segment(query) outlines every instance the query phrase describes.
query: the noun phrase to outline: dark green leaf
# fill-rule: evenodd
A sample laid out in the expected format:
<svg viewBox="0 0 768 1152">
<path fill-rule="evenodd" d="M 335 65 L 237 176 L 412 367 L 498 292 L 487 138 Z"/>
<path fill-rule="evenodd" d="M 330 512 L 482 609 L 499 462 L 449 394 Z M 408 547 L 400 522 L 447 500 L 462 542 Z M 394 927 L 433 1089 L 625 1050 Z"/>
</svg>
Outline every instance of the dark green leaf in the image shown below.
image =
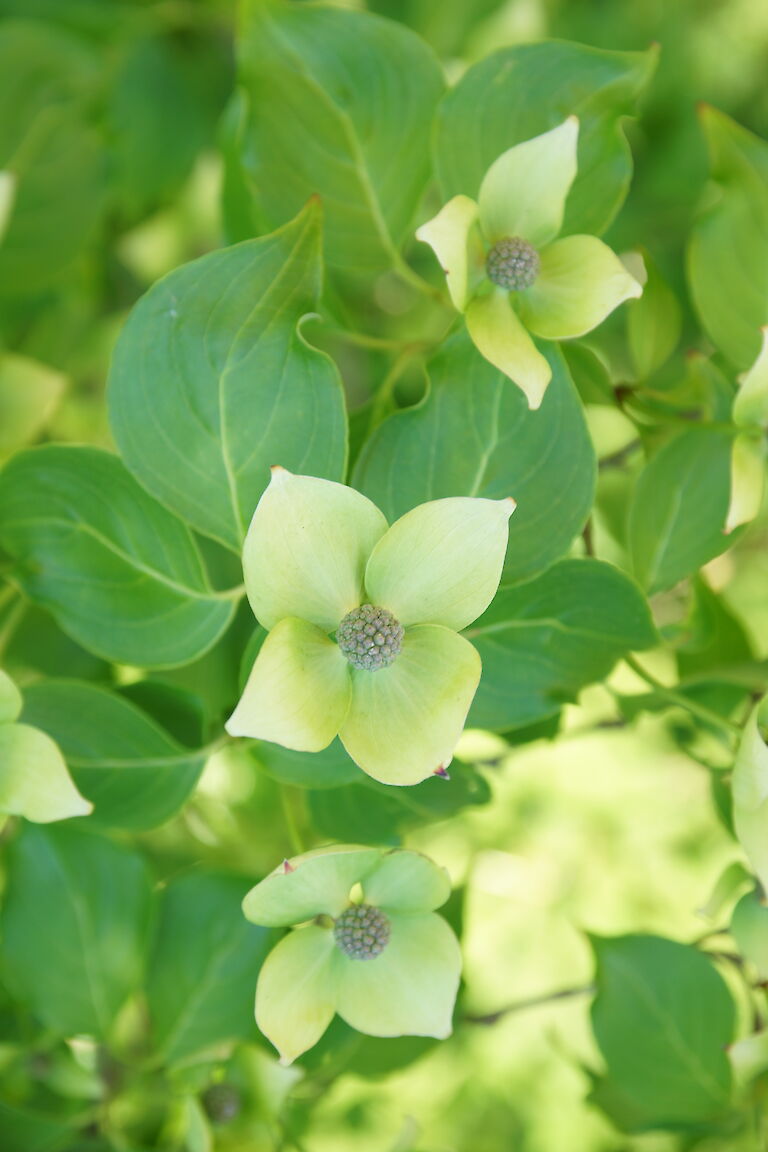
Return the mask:
<svg viewBox="0 0 768 1152">
<path fill-rule="evenodd" d="M 333 788 L 359 782 L 363 775 L 336 738 L 327 749 L 315 754 L 296 752 L 275 744 L 260 742 L 251 754 L 273 779 L 286 784 L 312 789 Z"/>
<path fill-rule="evenodd" d="M 605 677 L 624 653 L 653 646 L 656 637 L 648 605 L 632 581 L 612 565 L 593 559 L 564 559 L 538 579 L 515 588 L 503 584 L 488 611 L 465 633 L 483 657 L 483 676 L 469 716 L 470 725 L 500 730 L 527 725 L 557 713 L 564 702 L 574 700 L 582 688 Z"/>
<path fill-rule="evenodd" d="M 61 747 L 75 783 L 83 795 L 95 805 L 88 822 L 99 826 L 130 829 L 148 829 L 165 822 L 180 809 L 196 785 L 205 762 L 205 755 L 185 749 L 134 704 L 104 688 L 74 681 L 43 680 L 25 689 L 23 720 L 46 731 Z"/>
<path fill-rule="evenodd" d="M 639 380 L 645 380 L 664 364 L 675 349 L 680 338 L 682 322 L 681 309 L 676 297 L 649 254 L 644 251 L 643 256 L 647 277 L 641 298 L 629 302 L 626 313 L 629 346 L 636 375 Z"/>
<path fill-rule="evenodd" d="M 223 41 L 211 36 L 201 38 L 148 36 L 129 40 L 124 49 L 111 90 L 107 116 L 112 140 L 115 179 L 120 204 L 130 219 L 171 198 L 189 174 L 197 154 L 208 141 L 223 104 L 227 81 L 227 63 Z"/>
<path fill-rule="evenodd" d="M 8 21 L 0 30 L 0 168 L 15 174 L 16 188 L 9 224 L 0 246 L 0 296 L 32 294 L 56 282 L 73 262 L 99 222 L 104 190 L 104 158 L 99 138 L 86 119 L 85 98 L 93 80 L 93 62 L 77 43 L 62 32 L 31 23 Z"/>
<path fill-rule="evenodd" d="M 390 521 L 423 502 L 447 496 L 514 497 L 518 506 L 510 521 L 509 546 L 505 571 L 508 581 L 524 580 L 538 574 L 565 553 L 587 519 L 594 495 L 595 457 L 580 404 L 563 359 L 552 344 L 545 349 L 554 372 L 540 410 L 529 412 L 524 395 L 477 353 L 463 330 L 445 344 L 430 365 L 431 388 L 422 403 L 391 416 L 375 431 L 360 454 L 353 482 L 381 508 Z"/>
<path fill-rule="evenodd" d="M 760 327 L 768 321 L 768 144 L 714 108 L 704 107 L 702 114 L 702 124 L 709 148 L 711 175 L 715 185 L 691 234 L 688 253 L 688 272 L 694 302 L 708 335 L 735 365 L 743 370 L 751 366 L 761 348 Z"/>
<path fill-rule="evenodd" d="M 593 940 L 597 961 L 597 995 L 591 1012 L 595 1036 L 607 1066 L 607 1077 L 595 1100 L 606 1107 L 617 1123 L 632 1131 L 690 1125 L 715 1120 L 728 1112 L 731 1102 L 731 1072 L 726 1050 L 733 1038 L 736 1010 L 728 988 L 710 961 L 695 949 L 663 938 L 639 935 Z"/>
<path fill-rule="evenodd" d="M 156 941 L 150 962 L 147 988 L 155 1057 L 171 1064 L 188 1060 L 225 1041 L 252 1040 L 257 1036 L 253 1014 L 253 1001 L 258 970 L 273 941 L 273 933 L 246 922 L 240 905 L 250 885 L 247 881 L 220 874 L 194 872 L 170 882 L 162 895 Z"/>
<path fill-rule="evenodd" d="M 449 819 L 465 807 L 486 804 L 492 795 L 487 780 L 471 766 L 453 762 L 448 779 L 435 777 L 408 788 L 386 786 L 372 781 L 335 788 L 308 792 L 308 804 L 314 827 L 321 836 L 343 841 L 371 844 L 397 844 L 408 829 L 438 820 Z"/>
<path fill-rule="evenodd" d="M 334 362 L 305 342 L 299 327 L 302 317 L 316 306 L 321 280 L 321 222 L 318 202 L 313 200 L 295 220 L 273 235 L 212 253 L 175 271 L 155 285 L 135 307 L 121 335 L 112 365 L 109 398 L 112 429 L 127 466 L 155 497 L 202 532 L 239 551 L 255 506 L 269 479 L 269 467 L 278 463 L 293 471 L 341 480 L 345 469 L 346 421 L 342 388 Z"/>
<path fill-rule="evenodd" d="M 37 1110 L 22 1109 L 0 1101 L 0 1146 L 4 1152 L 56 1152 L 70 1148 L 73 1138 L 73 1128 L 57 1118 L 43 1115 Z"/>
<path fill-rule="evenodd" d="M 434 110 L 443 88 L 440 67 L 429 49 L 409 29 L 367 13 L 316 4 L 301 7 L 276 0 L 249 0 L 245 7 L 241 45 L 241 79 L 251 103 L 243 156 L 257 210 L 265 229 L 274 228 L 295 213 L 312 193 L 319 193 L 326 209 L 326 256 L 330 267 L 346 272 L 374 273 L 398 264 L 398 247 L 406 235 L 429 173 L 429 140 Z"/>
<path fill-rule="evenodd" d="M 211 589 L 196 545 L 189 529 L 143 491 L 115 455 L 86 447 L 46 446 L 16 455 L 0 475 L 0 542 L 18 562 L 23 588 L 35 603 L 50 610 L 60 624 L 75 640 L 98 655 L 120 662 L 155 667 L 187 663 L 211 646 L 231 619 L 237 599 Z"/>
<path fill-rule="evenodd" d="M 206 720 L 204 703 L 197 694 L 181 686 L 154 679 L 148 679 L 121 686 L 119 690 L 121 696 L 135 704 L 173 737 L 186 747 L 197 750 L 206 740 Z"/>
<path fill-rule="evenodd" d="M 580 117 L 578 174 L 567 203 L 564 232 L 601 234 L 608 226 L 626 197 L 632 171 L 631 153 L 621 127 L 622 120 L 635 111 L 638 98 L 655 69 L 656 53 L 653 49 L 645 53 L 612 52 L 576 44 L 552 41 L 504 48 L 471 67 L 443 101 L 438 112 L 435 148 L 437 173 L 445 200 L 460 193 L 476 198 L 484 174 L 497 157 L 513 145 L 551 129 L 573 113 Z"/>
<path fill-rule="evenodd" d="M 637 479 L 629 512 L 629 542 L 635 573 L 641 585 L 651 593 L 667 589 L 726 549 L 733 540 L 723 533 L 730 496 L 730 466 L 732 438 L 728 432 L 712 428 L 700 427 L 684 431 L 669 441 L 650 458 Z"/>
<path fill-rule="evenodd" d="M 697 577 L 693 582 L 693 593 L 691 606 L 682 637 L 677 646 L 677 660 L 680 677 L 690 677 L 724 669 L 730 664 L 746 664 L 753 660 L 754 652 L 746 630 L 721 597 L 712 590 L 702 577 Z"/>
<path fill-rule="evenodd" d="M 9 877 L 2 917 L 2 967 L 16 995 L 53 1031 L 67 1037 L 83 1033 L 105 1040 L 121 1007 L 140 982 L 149 920 L 150 888 L 141 857 L 104 839 L 66 826 L 44 828 L 26 824 L 9 850 Z"/>
</svg>

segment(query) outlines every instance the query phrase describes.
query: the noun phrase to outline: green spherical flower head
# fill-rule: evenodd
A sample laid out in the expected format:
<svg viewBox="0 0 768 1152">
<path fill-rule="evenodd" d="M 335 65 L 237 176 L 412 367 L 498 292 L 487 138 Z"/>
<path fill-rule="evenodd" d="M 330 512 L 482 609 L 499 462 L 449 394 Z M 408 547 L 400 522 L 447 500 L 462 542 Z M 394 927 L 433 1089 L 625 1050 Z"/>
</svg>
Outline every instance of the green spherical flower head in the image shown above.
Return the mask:
<svg viewBox="0 0 768 1152">
<path fill-rule="evenodd" d="M 341 650 L 353 667 L 371 671 L 386 667 L 394 661 L 401 649 L 404 630 L 402 626 L 388 610 L 368 604 L 364 604 L 350 612 L 343 618 L 337 631 L 337 641 Z"/>
<path fill-rule="evenodd" d="M 486 272 L 489 279 L 497 286 L 510 291 L 520 291 L 528 288 L 534 283 L 540 267 L 540 259 L 537 250 L 521 237 L 504 237 L 495 243 L 489 251 L 486 260 Z"/>
<path fill-rule="evenodd" d="M 390 921 L 382 910 L 372 905 L 360 904 L 350 906 L 334 921 L 334 937 L 339 948 L 350 958 L 362 960 L 372 959 L 381 954 L 389 941 L 390 933 Z"/>
</svg>

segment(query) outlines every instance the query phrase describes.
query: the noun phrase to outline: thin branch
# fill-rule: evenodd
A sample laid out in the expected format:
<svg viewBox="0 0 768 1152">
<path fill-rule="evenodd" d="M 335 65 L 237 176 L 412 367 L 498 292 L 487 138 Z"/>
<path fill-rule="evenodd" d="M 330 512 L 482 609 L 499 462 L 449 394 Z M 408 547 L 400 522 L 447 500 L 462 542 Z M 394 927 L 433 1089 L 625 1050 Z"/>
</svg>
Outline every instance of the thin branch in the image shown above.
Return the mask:
<svg viewBox="0 0 768 1152">
<path fill-rule="evenodd" d="M 597 986 L 590 984 L 563 989 L 512 1003 L 494 1012 L 486 1014 L 467 1014 L 462 1018 L 465 1023 L 475 1024 L 488 1026 L 496 1023 L 504 1016 L 581 996 L 594 994 Z"/>
<path fill-rule="evenodd" d="M 671 705 L 683 708 L 704 722 L 717 727 L 738 739 L 742 736 L 741 730 L 738 726 L 707 707 L 692 700 L 675 689 L 665 685 L 643 667 L 631 653 L 624 656 L 625 663 L 658 694 L 667 699 Z"/>
<path fill-rule="evenodd" d="M 631 441 L 622 448 L 608 455 L 599 459 L 598 466 L 599 470 L 604 470 L 621 467 L 638 449 L 642 447 L 642 442 L 639 438 Z"/>
</svg>

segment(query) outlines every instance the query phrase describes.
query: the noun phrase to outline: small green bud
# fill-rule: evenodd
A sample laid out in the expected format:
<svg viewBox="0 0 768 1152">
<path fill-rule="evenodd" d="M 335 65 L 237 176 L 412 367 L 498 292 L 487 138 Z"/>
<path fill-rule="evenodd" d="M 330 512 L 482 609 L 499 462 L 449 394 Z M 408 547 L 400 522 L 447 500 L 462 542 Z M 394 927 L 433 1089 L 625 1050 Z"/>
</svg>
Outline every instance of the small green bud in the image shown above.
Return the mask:
<svg viewBox="0 0 768 1152">
<path fill-rule="evenodd" d="M 391 929 L 389 919 L 381 909 L 369 904 L 359 904 L 348 907 L 334 922 L 334 937 L 339 948 L 352 959 L 367 960 L 379 956 L 388 943 Z"/>
<path fill-rule="evenodd" d="M 400 652 L 404 633 L 403 627 L 388 610 L 368 604 L 364 604 L 350 612 L 342 619 L 336 634 L 339 647 L 354 668 L 373 671 L 390 665 Z"/>
<path fill-rule="evenodd" d="M 510 291 L 520 291 L 528 288 L 534 283 L 540 267 L 540 259 L 537 250 L 521 237 L 504 237 L 495 243 L 489 251 L 486 260 L 486 272 L 489 279 L 497 286 Z"/>
</svg>

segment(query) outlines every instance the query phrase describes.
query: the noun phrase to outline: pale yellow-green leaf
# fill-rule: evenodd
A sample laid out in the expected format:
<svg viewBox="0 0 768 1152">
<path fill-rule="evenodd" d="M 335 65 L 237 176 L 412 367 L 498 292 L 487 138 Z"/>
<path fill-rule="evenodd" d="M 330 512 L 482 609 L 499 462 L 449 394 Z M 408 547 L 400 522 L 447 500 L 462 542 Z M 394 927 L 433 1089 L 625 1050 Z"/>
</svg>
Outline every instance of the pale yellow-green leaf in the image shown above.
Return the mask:
<svg viewBox="0 0 768 1152">
<path fill-rule="evenodd" d="M 466 313 L 467 327 L 472 340 L 480 353 L 492 364 L 512 380 L 525 393 L 530 409 L 539 408 L 552 374 L 549 363 L 539 351 L 513 309 L 507 292 L 496 289 L 490 293 L 476 298 L 469 303 Z"/>
<path fill-rule="evenodd" d="M 0 668 L 0 724 L 15 721 L 19 717 L 22 707 L 22 696 L 12 679 Z"/>
<path fill-rule="evenodd" d="M 451 497 L 425 503 L 408 512 L 394 523 L 376 545 L 368 562 L 365 577 L 366 591 L 372 602 L 389 610 L 405 626 L 424 623 L 437 624 L 459 631 L 476 619 L 489 605 L 498 588 L 508 541 L 508 521 L 515 507 L 513 499 L 492 500 L 468 497 Z"/>
<path fill-rule="evenodd" d="M 385 854 L 378 865 L 363 882 L 364 901 L 388 911 L 422 913 L 431 911 L 445 903 L 451 892 L 451 882 L 447 871 L 422 854 L 414 851 L 395 849 Z"/>
<path fill-rule="evenodd" d="M 390 938 L 381 955 L 363 962 L 343 956 L 337 992 L 338 1012 L 347 1023 L 361 1032 L 375 1036 L 421 1035 L 444 1039 L 452 1033 L 452 1016 L 461 970 L 461 955 L 457 939 L 448 924 L 437 914 L 415 915 L 392 913 Z"/>
<path fill-rule="evenodd" d="M 384 783 L 402 785 L 414 784 L 428 777 L 441 766 L 450 762 L 478 684 L 481 670 L 480 657 L 470 642 L 449 629 L 432 625 L 421 625 L 406 631 L 402 651 L 390 666 L 374 671 L 354 670 L 352 698 L 349 712 L 340 732 L 341 739 L 350 756 L 367 774 Z"/>
<path fill-rule="evenodd" d="M 238 705 L 225 726 L 229 734 L 265 740 L 299 751 L 316 752 L 328 746 L 337 734 L 348 710 L 351 686 L 349 665 L 336 644 L 318 627 L 303 620 L 287 617 L 279 621 L 268 635 L 258 655 Z"/>
<path fill-rule="evenodd" d="M 642 287 L 607 245 L 592 236 L 571 236 L 554 242 L 542 251 L 540 269 L 533 286 L 520 293 L 519 310 L 522 321 L 536 335 L 549 341 L 578 337 L 592 330 L 624 301 L 642 295 Z"/>
<path fill-rule="evenodd" d="M 483 275 L 485 254 L 477 225 L 478 209 L 476 202 L 464 195 L 458 195 L 450 200 L 437 215 L 417 230 L 415 237 L 431 246 L 444 271 L 450 296 L 456 308 L 463 312 L 474 289 Z"/>
<path fill-rule="evenodd" d="M 561 230 L 567 196 L 577 172 L 578 119 L 572 115 L 557 127 L 543 134 L 513 146 L 502 154 L 489 168 L 481 184 L 479 195 L 480 222 L 486 240 L 490 245 L 504 237 L 521 237 L 537 248 L 551 241 Z"/>
<path fill-rule="evenodd" d="M 279 866 L 248 893 L 243 902 L 244 915 L 252 922 L 267 927 L 278 927 L 298 924 L 322 914 L 336 917 L 348 906 L 351 889 L 366 877 L 380 862 L 381 850 L 356 846 L 334 846 L 314 850 L 292 858 Z"/>
<path fill-rule="evenodd" d="M 92 811 L 92 805 L 80 795 L 71 778 L 59 748 L 45 733 L 31 726 L 15 723 L 0 724 L 0 812 L 23 816 L 32 822 L 45 823 L 86 815 Z"/>
<path fill-rule="evenodd" d="M 336 947 L 332 931 L 315 925 L 291 931 L 270 953 L 260 971 L 257 985 L 255 1010 L 257 1026 L 279 1052 L 281 1063 L 287 1065 L 318 1042 L 330 1023 L 336 1010 L 337 978 L 335 961 L 341 955 Z"/>
<path fill-rule="evenodd" d="M 335 629 L 343 616 L 361 603 L 364 570 L 371 549 L 388 528 L 384 516 L 367 498 L 349 487 L 328 480 L 292 474 L 279 467 L 274 467 L 271 481 L 256 509 L 244 545 L 243 564 L 248 597 L 256 617 L 268 629 L 288 615 L 310 621 L 328 631 Z"/>
<path fill-rule="evenodd" d="M 762 329 L 762 346 L 758 358 L 741 380 L 738 392 L 733 405 L 733 418 L 736 423 L 742 425 L 755 425 L 765 429 L 768 425 L 768 326 Z"/>
</svg>

